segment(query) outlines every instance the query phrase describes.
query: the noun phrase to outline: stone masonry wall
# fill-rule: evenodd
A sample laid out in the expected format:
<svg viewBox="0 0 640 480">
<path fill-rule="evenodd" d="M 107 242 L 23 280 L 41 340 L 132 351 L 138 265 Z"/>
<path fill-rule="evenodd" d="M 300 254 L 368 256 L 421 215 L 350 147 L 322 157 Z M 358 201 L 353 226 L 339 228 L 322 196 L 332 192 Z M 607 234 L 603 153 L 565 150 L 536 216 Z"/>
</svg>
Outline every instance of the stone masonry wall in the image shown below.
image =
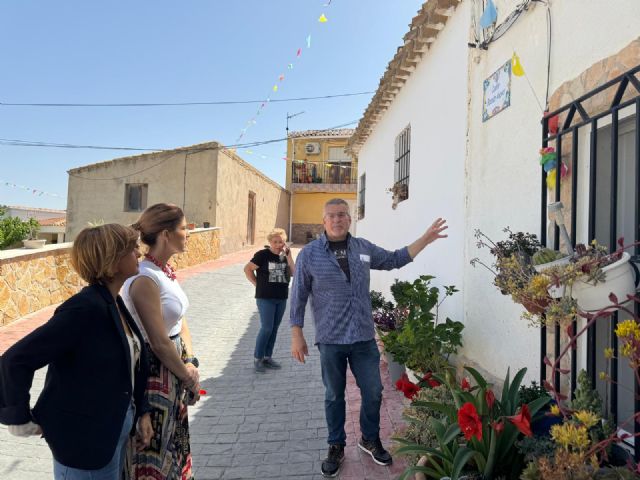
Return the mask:
<svg viewBox="0 0 640 480">
<path fill-rule="evenodd" d="M 307 243 L 307 232 L 311 232 L 314 239 L 317 234 L 322 234 L 324 231 L 324 226 L 321 224 L 301 224 L 293 223 L 292 228 L 291 239 L 289 240 L 297 244 L 303 244 Z"/>
<path fill-rule="evenodd" d="M 35 251 L 26 254 L 24 249 L 15 250 L 17 255 L 11 256 L 9 251 L 5 251 L 0 261 L 0 326 L 8 324 L 19 318 L 48 306 L 62 302 L 77 292 L 86 284 L 76 273 L 71 266 L 70 257 L 71 243 L 55 248 Z M 219 257 L 219 229 L 203 229 L 192 232 L 189 238 L 188 251 L 173 258 L 171 263 L 178 269 L 180 269 L 215 259 Z"/>
</svg>

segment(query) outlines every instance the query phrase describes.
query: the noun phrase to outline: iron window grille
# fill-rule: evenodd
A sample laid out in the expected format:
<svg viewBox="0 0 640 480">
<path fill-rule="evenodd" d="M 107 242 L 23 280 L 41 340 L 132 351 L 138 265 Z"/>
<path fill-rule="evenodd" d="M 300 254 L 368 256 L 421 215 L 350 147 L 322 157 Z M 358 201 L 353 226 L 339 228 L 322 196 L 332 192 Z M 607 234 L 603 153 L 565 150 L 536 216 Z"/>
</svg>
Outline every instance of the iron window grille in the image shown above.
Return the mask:
<svg viewBox="0 0 640 480">
<path fill-rule="evenodd" d="M 640 81 L 636 76 L 640 71 L 639 65 L 545 116 L 542 121 L 542 147 L 554 146 L 559 167 L 562 160 L 567 160 L 570 176 L 565 181 L 560 174 L 556 175 L 553 201 L 562 201 L 570 205 L 570 237 L 573 248 L 581 231 L 583 244 L 595 238 L 599 243 L 608 245 L 611 251 L 615 250 L 618 238 L 624 235 L 626 244 L 638 242 L 640 221 Z M 614 331 L 623 314 L 616 313 L 609 318 L 597 321 L 587 332 L 586 347 L 579 342 L 571 352 L 570 393 L 572 399 L 575 393 L 579 358 L 586 352 L 586 369 L 593 387 L 598 390 L 605 402 L 604 408 L 617 426 L 631 414 L 637 415 L 640 410 L 640 390 L 632 370 L 623 362 L 618 362 L 618 341 Z M 559 247 L 559 227 L 554 226 L 551 238 L 547 238 L 548 227 L 546 171 L 541 171 L 541 240 L 544 245 Z M 548 345 L 547 327 L 541 327 L 540 369 L 540 382 L 546 380 L 548 371 L 544 360 L 551 348 L 556 359 L 560 354 L 562 336 L 560 326 L 554 325 L 553 345 Z M 606 91 L 613 93 L 612 99 L 602 111 L 587 114 L 588 106 L 593 104 L 595 96 Z M 605 347 L 613 348 L 613 358 L 608 363 L 610 383 L 599 381 L 598 372 L 606 369 L 607 363 L 603 351 Z M 636 460 L 640 458 L 640 439 L 631 439 L 632 446 Z M 635 435 L 640 434 L 640 424 L 634 421 L 624 427 Z M 561 118 L 557 132 L 550 132 L 550 119 Z M 640 246 L 634 246 L 632 262 L 637 263 L 640 258 Z M 560 372 L 556 371 L 553 382 L 556 389 L 560 390 Z M 577 333 L 578 322 L 574 319 L 571 329 Z M 635 311 L 638 315 L 639 308 L 636 302 Z M 636 91 L 629 88 L 630 83 Z"/>
<path fill-rule="evenodd" d="M 391 189 L 398 192 L 398 202 L 405 200 L 409 198 L 410 155 L 411 133 L 411 128 L 409 124 L 395 139 L 394 168 L 394 187 Z"/>
</svg>

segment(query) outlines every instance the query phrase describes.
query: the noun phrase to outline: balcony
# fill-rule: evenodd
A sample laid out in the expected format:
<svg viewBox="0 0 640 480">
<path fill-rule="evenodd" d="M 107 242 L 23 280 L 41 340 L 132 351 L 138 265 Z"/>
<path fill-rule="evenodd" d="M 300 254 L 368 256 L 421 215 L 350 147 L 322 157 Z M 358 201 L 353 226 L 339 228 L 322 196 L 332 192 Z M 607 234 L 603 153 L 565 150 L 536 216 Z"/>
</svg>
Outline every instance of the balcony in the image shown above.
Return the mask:
<svg viewBox="0 0 640 480">
<path fill-rule="evenodd" d="M 348 162 L 296 162 L 292 164 L 291 180 L 292 178 L 291 190 L 295 192 L 356 192 L 357 178 L 357 164 Z"/>
</svg>

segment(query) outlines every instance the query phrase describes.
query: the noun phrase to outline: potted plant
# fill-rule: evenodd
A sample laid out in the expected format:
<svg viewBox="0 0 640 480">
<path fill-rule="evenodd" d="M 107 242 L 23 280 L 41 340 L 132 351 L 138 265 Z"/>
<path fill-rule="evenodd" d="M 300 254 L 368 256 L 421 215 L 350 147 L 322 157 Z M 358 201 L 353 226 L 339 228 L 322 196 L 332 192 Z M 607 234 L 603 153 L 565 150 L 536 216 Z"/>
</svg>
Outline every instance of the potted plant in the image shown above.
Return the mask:
<svg viewBox="0 0 640 480">
<path fill-rule="evenodd" d="M 386 301 L 382 293 L 372 290 L 370 294 L 372 309 L 372 315 L 374 324 L 379 337 L 384 345 L 386 336 L 390 332 L 402 327 L 402 323 L 406 317 L 406 311 L 396 308 L 393 302 Z M 388 348 L 384 348 L 383 351 L 392 383 L 398 381 L 405 372 L 405 366 L 395 360 L 393 353 Z"/>
<path fill-rule="evenodd" d="M 520 399 L 519 388 L 526 371 L 522 369 L 511 379 L 508 371 L 505 378 L 500 399 L 495 394 L 492 387 L 477 370 L 470 367 L 464 368 L 474 379 L 477 385 L 472 387 L 467 378 L 457 381 L 455 375 L 450 371 L 444 376 L 434 376 L 450 389 L 454 402 L 454 406 L 431 402 L 413 402 L 416 408 L 427 407 L 442 412 L 445 416 L 445 420 L 431 419 L 439 444 L 436 448 L 415 444 L 405 444 L 396 451 L 400 454 L 421 454 L 429 457 L 425 466 L 412 466 L 407 468 L 398 479 L 403 480 L 413 473 L 422 472 L 429 478 L 439 480 L 444 477 L 459 480 L 464 472 L 488 480 L 501 477 L 516 478 L 521 468 L 521 460 L 515 444 L 520 435 L 531 436 L 531 419 L 551 398 L 539 398 L 527 404 Z"/>
<path fill-rule="evenodd" d="M 458 291 L 454 286 L 444 286 L 444 296 L 440 300 L 440 290 L 430 283 L 436 277 L 424 275 L 411 282 L 397 280 L 391 288 L 396 305 L 386 313 L 395 321 L 395 328 L 385 332 L 378 326 L 378 330 L 386 352 L 392 353 L 396 361 L 405 365 L 417 373 L 419 377 L 428 372 L 438 372 L 448 365 L 447 361 L 450 354 L 455 354 L 462 343 L 462 332 L 464 325 L 460 322 L 446 318 L 443 322 L 439 315 L 439 310 L 444 300 Z"/>
<path fill-rule="evenodd" d="M 402 201 L 408 199 L 408 184 L 401 182 L 396 182 L 392 187 L 387 189 L 387 192 L 392 194 L 392 209 L 396 209 L 398 204 Z"/>
<path fill-rule="evenodd" d="M 40 226 L 36 219 L 30 218 L 28 222 L 28 233 L 25 239 L 23 239 L 23 244 L 24 248 L 32 249 L 36 249 L 41 248 L 45 245 L 47 239 L 38 239 L 37 236 Z"/>
</svg>

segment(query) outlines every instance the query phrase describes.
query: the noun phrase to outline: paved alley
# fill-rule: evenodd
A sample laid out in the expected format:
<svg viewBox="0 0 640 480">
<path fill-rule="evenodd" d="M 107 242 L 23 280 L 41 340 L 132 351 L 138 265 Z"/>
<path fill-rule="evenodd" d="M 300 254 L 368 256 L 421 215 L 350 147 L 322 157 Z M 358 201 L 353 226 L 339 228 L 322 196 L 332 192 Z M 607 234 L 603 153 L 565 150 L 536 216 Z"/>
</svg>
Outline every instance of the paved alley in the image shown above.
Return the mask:
<svg viewBox="0 0 640 480">
<path fill-rule="evenodd" d="M 201 362 L 202 387 L 209 393 L 190 411 L 191 437 L 196 479 L 254 479 L 263 478 L 309 480 L 321 479 L 320 464 L 327 451 L 322 386 L 318 352 L 312 345 L 313 331 L 310 317 L 305 331 L 311 354 L 306 365 L 294 363 L 289 352 L 288 311 L 283 321 L 274 356 L 283 366 L 282 370 L 258 375 L 252 369 L 253 347 L 259 324 L 252 287 L 245 279 L 242 267 L 252 253 L 243 251 L 230 259 L 223 259 L 181 272 L 182 283 L 192 303 L 187 316 L 194 341 L 194 348 Z M 35 438 L 22 439 L 8 435 L 6 427 L 0 427 L 0 478 L 7 480 L 51 479 L 52 466 L 51 455 L 43 439 Z M 343 480 L 393 480 L 404 469 L 399 458 L 391 468 L 378 466 L 357 448 L 359 394 L 354 382 L 350 377 L 348 396 L 346 460 L 339 478 Z M 402 409 L 402 397 L 390 387 L 387 375 L 381 423 L 383 441 L 387 446 Z M 33 397 L 43 387 L 44 371 L 39 371 L 34 382 Z"/>
</svg>

